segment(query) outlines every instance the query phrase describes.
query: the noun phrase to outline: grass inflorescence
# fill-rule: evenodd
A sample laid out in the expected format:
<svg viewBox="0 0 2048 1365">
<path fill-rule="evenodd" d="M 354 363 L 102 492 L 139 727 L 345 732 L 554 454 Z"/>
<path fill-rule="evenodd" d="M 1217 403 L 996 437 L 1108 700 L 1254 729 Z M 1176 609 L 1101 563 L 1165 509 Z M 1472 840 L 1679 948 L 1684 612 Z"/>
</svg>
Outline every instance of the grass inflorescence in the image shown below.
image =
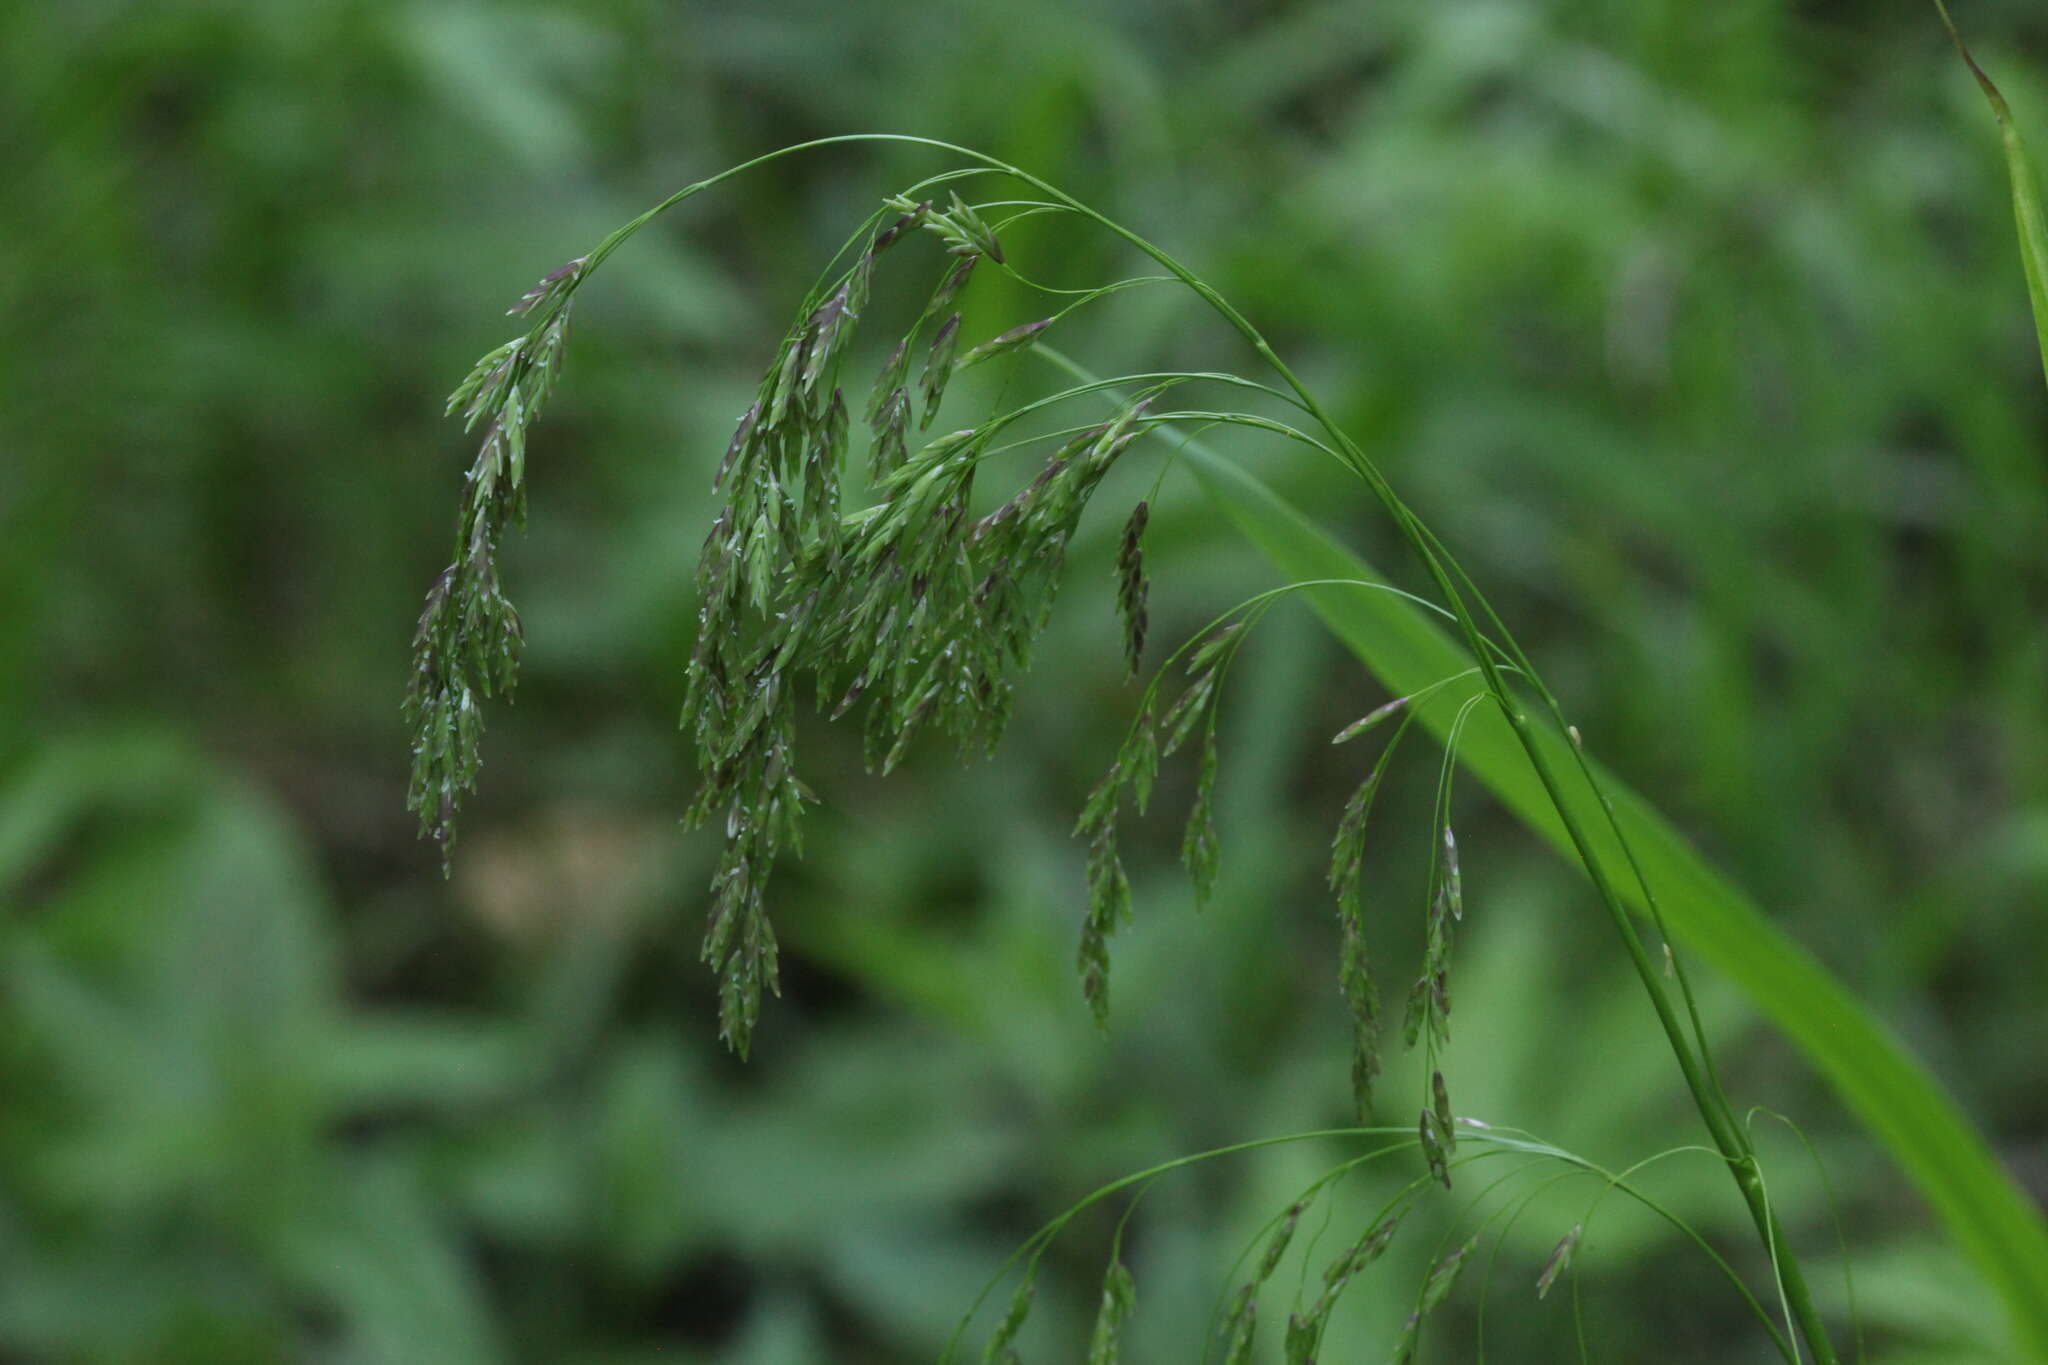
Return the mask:
<svg viewBox="0 0 2048 1365">
<path fill-rule="evenodd" d="M 1559 784 L 1602 788 L 1579 734 L 1474 582 L 1244 317 L 1173 257 L 1035 176 L 957 147 L 973 164 L 885 199 L 799 305 L 715 469 L 718 506 L 697 565 L 698 623 L 681 709 L 702 777 L 687 820 L 723 831 L 702 952 L 718 978 L 721 1036 L 744 1055 L 780 974 L 767 891 L 778 858 L 800 850 L 804 807 L 818 799 L 799 774 L 796 716 L 803 701 L 863 725 L 868 763 L 886 774 L 928 733 L 976 755 L 1001 741 L 1017 684 L 1054 607 L 1075 533 L 1110 472 L 1131 458 L 1173 459 L 1176 429 L 1228 425 L 1265 433 L 1335 459 L 1376 496 L 1436 592 L 1424 605 L 1456 626 L 1468 662 L 1432 684 L 1367 709 L 1334 742 L 1386 737 L 1334 821 L 1328 879 L 1336 910 L 1332 976 L 1350 1017 L 1352 1102 L 1364 1122 L 1375 1108 L 1382 1028 L 1371 936 L 1367 835 L 1375 800 L 1416 719 L 1449 706 L 1421 912 L 1424 952 L 1404 1007 L 1402 1038 L 1423 1053 L 1424 1090 L 1404 1142 L 1423 1168 L 1400 1201 L 1362 1229 L 1288 1316 L 1282 1344 L 1288 1360 L 1311 1360 L 1343 1288 L 1387 1247 L 1413 1194 L 1514 1143 L 1454 1113 L 1442 1055 L 1450 1035 L 1453 945 L 1467 912 L 1466 850 L 1453 830 L 1452 776 L 1462 732 L 1476 709 L 1491 706 L 1525 753 L 1645 989 L 1719 1157 L 1730 1170 L 1767 1249 L 1789 1329 L 1774 1345 L 1799 1341 L 1823 1365 L 1836 1356 L 1767 1197 L 1753 1145 L 1721 1090 L 1682 961 L 1672 953 L 1656 899 L 1611 802 L 1597 832 Z M 479 761 L 480 698 L 507 693 L 515 682 L 520 626 L 500 584 L 495 553 L 505 530 L 523 521 L 526 434 L 559 369 L 577 287 L 651 212 L 543 281 L 515 307 L 531 328 L 481 360 L 450 403 L 484 432 L 462 505 L 454 560 L 432 587 L 417 636 L 408 714 L 416 734 L 412 807 L 446 850 Z M 1399 591 L 1379 582 L 1320 579 L 1258 595 L 1197 631 L 1154 668 L 1107 773 L 1080 805 L 1086 893 L 1076 958 L 1082 996 L 1098 1023 L 1108 1021 L 1112 941 L 1134 907 L 1118 836 L 1127 811 L 1145 815 L 1163 763 L 1191 750 L 1194 775 L 1180 849 L 1199 903 L 1220 875 L 1218 734 L 1230 670 L 1272 605 L 1297 590 Z M 1007 259 L 992 208 L 936 187 L 989 171 L 1012 177 L 1044 197 L 1027 211 L 1078 214 L 1148 255 L 1167 273 L 1072 292 L 1056 311 L 981 339 L 964 336 L 963 294 L 984 271 L 1036 289 Z M 1076 306 L 1159 279 L 1188 287 L 1249 345 L 1277 383 L 1212 372 L 1146 371 L 1097 380 L 1047 348 L 1046 338 Z M 1078 381 L 1048 397 L 997 409 L 949 432 L 938 418 L 959 373 L 1034 352 Z M 1145 540 L 1153 518 L 1155 494 L 1120 508 L 1113 590 L 1125 667 L 1142 673 L 1151 629 Z M 922 277 L 923 304 L 860 397 L 847 368 L 885 262 Z M 1253 1276 L 1234 1290 L 1222 1335 L 1229 1360 L 1249 1359 L 1263 1291 L 1308 1204 L 1296 1203 L 1277 1224 Z M 1114 1361 L 1137 1294 L 1118 1234 L 1088 1358 Z M 1406 1360 L 1429 1313 L 1451 1293 L 1478 1236 L 1436 1257 L 1395 1354 Z M 1253 390 L 1287 405 L 1288 417 L 1170 406 L 1192 384 Z M 1009 1359 L 1032 1302 L 1038 1243 L 985 1358 Z M 1647 947 L 1593 838 L 1616 845 L 1657 935 Z M 1579 1256 L 1581 1226 L 1572 1227 L 1535 1279 L 1544 1294 Z M 1088 414 L 1049 434 L 1031 435 L 1027 419 L 1085 402 Z M 936 262 L 902 249 L 919 236 L 939 242 Z"/>
</svg>

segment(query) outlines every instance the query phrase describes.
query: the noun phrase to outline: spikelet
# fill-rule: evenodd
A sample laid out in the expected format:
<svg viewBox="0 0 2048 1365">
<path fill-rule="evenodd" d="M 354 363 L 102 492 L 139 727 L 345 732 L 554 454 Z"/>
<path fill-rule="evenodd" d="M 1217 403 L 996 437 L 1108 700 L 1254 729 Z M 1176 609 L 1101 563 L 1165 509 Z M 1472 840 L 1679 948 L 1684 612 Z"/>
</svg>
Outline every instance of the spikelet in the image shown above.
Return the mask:
<svg viewBox="0 0 2048 1365">
<path fill-rule="evenodd" d="M 1054 319 L 1046 318 L 1018 326 L 973 347 L 954 363 L 955 373 L 959 373 L 985 362 L 1021 348 L 1031 342 L 1049 326 Z"/>
<path fill-rule="evenodd" d="M 1546 1297 L 1560 1275 L 1569 1268 L 1583 1234 L 1583 1224 L 1575 1224 L 1556 1245 L 1545 1262 L 1537 1281 L 1537 1290 L 1539 1299 Z"/>
<path fill-rule="evenodd" d="M 1149 519 L 1149 502 L 1140 500 L 1134 507 L 1125 525 L 1120 541 L 1116 568 L 1118 585 L 1117 606 L 1122 625 L 1127 675 L 1134 679 L 1139 672 L 1149 624 L 1147 607 L 1148 589 L 1142 542 Z"/>
<path fill-rule="evenodd" d="M 1334 746 L 1344 744 L 1372 730 L 1385 721 L 1404 714 L 1409 704 L 1409 698 L 1404 696 L 1393 699 L 1340 730 L 1331 741 Z"/>
<path fill-rule="evenodd" d="M 1295 1202 L 1284 1211 L 1267 1241 L 1253 1274 L 1233 1295 L 1221 1329 L 1226 1342 L 1226 1365 L 1249 1365 L 1256 1334 L 1258 1292 L 1275 1273 L 1293 1238 L 1303 1215 L 1313 1201 L 1312 1194 Z"/>
<path fill-rule="evenodd" d="M 988 1342 L 983 1355 L 984 1365 L 1005 1365 L 1018 1359 L 1013 1343 L 1028 1317 L 1035 1294 L 1035 1264 L 1026 1274 L 1013 1295 L 1004 1315 Z"/>
<path fill-rule="evenodd" d="M 1436 1113 L 1430 1108 L 1422 1108 L 1418 1124 L 1418 1137 L 1430 1172 L 1447 1190 L 1451 1188 L 1451 1180 L 1444 1138 L 1439 1131 Z"/>
<path fill-rule="evenodd" d="M 1355 1276 L 1383 1253 L 1397 1231 L 1406 1209 L 1404 1205 L 1378 1218 L 1324 1269 L 1322 1288 L 1317 1297 L 1306 1309 L 1291 1315 L 1284 1344 L 1285 1360 L 1312 1365 L 1330 1317 L 1343 1293 Z"/>
<path fill-rule="evenodd" d="M 1131 1275 L 1118 1255 L 1113 1255 L 1105 1274 L 1098 1312 L 1091 1335 L 1087 1365 L 1117 1365 L 1121 1359 L 1120 1344 L 1122 1330 L 1135 1308 L 1135 1287 Z"/>
</svg>

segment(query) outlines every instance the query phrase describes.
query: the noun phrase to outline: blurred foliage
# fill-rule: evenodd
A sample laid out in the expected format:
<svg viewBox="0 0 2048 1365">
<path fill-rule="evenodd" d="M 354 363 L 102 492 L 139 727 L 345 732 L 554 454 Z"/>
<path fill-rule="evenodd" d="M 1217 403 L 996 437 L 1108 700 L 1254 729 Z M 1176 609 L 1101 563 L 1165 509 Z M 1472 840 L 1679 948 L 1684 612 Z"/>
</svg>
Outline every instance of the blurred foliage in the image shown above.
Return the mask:
<svg viewBox="0 0 2048 1365">
<path fill-rule="evenodd" d="M 533 437 L 534 530 L 507 555 L 531 644 L 519 704 L 493 711 L 483 787 L 449 883 L 404 813 L 403 654 L 420 595 L 444 559 L 463 444 L 438 403 L 528 283 L 677 185 L 788 140 L 866 128 L 982 144 L 1100 204 L 1192 262 L 1263 325 L 1491 591 L 1605 755 L 1897 1025 L 2037 1191 L 2047 1189 L 2048 732 L 2043 399 L 1995 137 L 1930 12 L 1771 0 L 1452 0 L 1432 5 L 996 4 L 486 4 L 447 0 L 73 0 L 0 10 L 0 1359 L 31 1362 L 928 1359 L 983 1280 L 1035 1224 L 1109 1178 L 1200 1147 L 1341 1121 L 1349 1093 L 1322 854 L 1351 776 L 1321 741 L 1377 698 L 1306 618 L 1276 614 L 1246 655 L 1224 717 L 1222 883 L 1194 917 L 1168 817 L 1129 836 L 1140 923 L 1120 944 L 1116 1019 L 1097 1036 L 1071 976 L 1082 855 L 1065 833 L 1129 713 L 1109 596 L 1117 525 L 1084 526 L 1070 587 L 1003 753 L 964 772 L 934 747 L 885 784 L 860 774 L 857 736 L 805 735 L 827 804 L 773 893 L 791 961 L 745 1068 L 719 1053 L 696 941 L 711 845 L 673 830 L 692 782 L 674 725 L 710 471 L 795 298 L 854 219 L 932 160 L 866 151 L 787 161 L 663 220 L 591 285 L 563 387 Z M 1471 927 L 1455 1057 L 1462 1106 L 1621 1165 L 1693 1136 L 1661 1046 L 1572 874 L 1480 804 L 1459 813 Z M 1730 999 L 1709 995 L 1735 1092 L 1798 1116 L 1825 1156 L 1859 1266 L 1874 1356 L 1887 1361 L 2004 1359 L 1998 1319 L 1851 1125 Z M 1289 1147 L 1159 1184 L 1127 1230 L 1133 1360 L 1191 1360 L 1234 1255 L 1326 1163 Z M 1755 1359 L 1762 1343 L 1660 1224 L 1610 1215 L 1580 1249 L 1586 1312 L 1600 1358 Z M 1153 510 L 1154 639 L 1170 642 L 1271 577 L 1175 482 Z M 1495 1268 L 1486 1342 L 1505 1359 L 1567 1359 L 1570 1308 L 1532 1293 L 1565 1208 L 1518 1222 Z M 1133 292 L 1069 342 L 1089 362 L 1247 363 L 1181 299 Z M 1417 763 L 1390 790 L 1378 837 L 1383 961 L 1412 962 L 1431 773 Z M 1079 1351 L 1114 1224 L 1081 1220 L 1049 1261 L 1024 1345 L 1042 1359 Z M 2035 5 L 1985 2 L 1957 14 L 2030 132 L 2048 110 L 2048 26 Z M 1430 1258 L 1420 1237 L 1360 1279 L 1327 1344 L 1332 1359 L 1386 1350 Z M 1227 442 L 1382 565 L 1398 558 L 1355 491 L 1295 455 Z M 1657 1190 L 1756 1272 L 1719 1172 L 1672 1161 Z M 1116 248 L 1039 219 L 1009 242 L 1058 284 L 1122 271 Z M 1811 1257 L 1832 1238 L 1818 1183 L 1787 1138 L 1772 1189 Z M 976 293 L 971 335 L 1026 320 L 1030 301 L 995 286 Z M 1462 1289 L 1434 1329 L 1447 1350 L 1470 1344 L 1477 1302 Z"/>
</svg>

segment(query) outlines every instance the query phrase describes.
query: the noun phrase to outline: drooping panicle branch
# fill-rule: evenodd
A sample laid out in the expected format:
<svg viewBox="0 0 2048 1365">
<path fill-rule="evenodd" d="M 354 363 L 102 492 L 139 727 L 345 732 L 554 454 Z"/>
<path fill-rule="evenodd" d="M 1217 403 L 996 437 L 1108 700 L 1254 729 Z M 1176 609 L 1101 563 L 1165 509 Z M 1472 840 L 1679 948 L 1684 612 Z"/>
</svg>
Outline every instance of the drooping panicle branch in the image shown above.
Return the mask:
<svg viewBox="0 0 2048 1365">
<path fill-rule="evenodd" d="M 1143 430 L 1144 398 L 1065 442 L 1029 484 L 987 516 L 973 517 L 975 480 L 1003 418 L 934 438 L 913 453 L 907 439 L 914 406 L 920 431 L 933 423 L 954 373 L 1027 345 L 1047 324 L 1029 323 L 961 353 L 958 298 L 982 258 L 998 259 L 994 235 L 958 197 L 944 212 L 906 197 L 888 201 L 900 216 L 871 240 L 852 266 L 807 299 L 726 450 L 714 485 L 724 499 L 698 563 L 699 619 L 681 720 L 697 744 L 703 784 L 687 818 L 694 824 L 722 818 L 726 835 L 703 952 L 719 977 L 723 1036 L 744 1053 L 758 1018 L 762 992 L 776 988 L 776 944 L 762 896 L 778 854 L 797 848 L 799 813 L 811 794 L 795 773 L 796 683 L 807 678 L 833 717 L 864 707 L 868 761 L 885 772 L 899 763 L 919 735 L 935 729 L 968 753 L 992 748 L 1007 724 L 1013 684 L 1046 622 L 1079 518 L 1102 479 Z M 925 308 L 885 361 L 865 404 L 871 505 L 841 511 L 849 416 L 838 376 L 882 250 L 920 226 L 940 236 L 954 256 Z M 909 358 L 930 331 L 916 404 L 908 387 Z"/>
<path fill-rule="evenodd" d="M 483 427 L 480 445 L 466 476 L 452 560 L 431 586 L 412 643 L 412 669 L 403 712 L 413 735 L 413 764 L 408 804 L 443 851 L 444 872 L 453 849 L 460 803 L 474 787 L 481 761 L 482 699 L 511 693 L 516 683 L 523 633 L 517 613 L 503 591 L 497 555 L 507 527 L 525 525 L 525 440 L 560 371 L 567 342 L 571 297 L 588 264 L 581 256 L 541 279 L 508 312 L 539 319 L 533 330 L 492 350 L 479 360 L 448 400 L 448 412 L 463 412 L 466 431 Z"/>
</svg>

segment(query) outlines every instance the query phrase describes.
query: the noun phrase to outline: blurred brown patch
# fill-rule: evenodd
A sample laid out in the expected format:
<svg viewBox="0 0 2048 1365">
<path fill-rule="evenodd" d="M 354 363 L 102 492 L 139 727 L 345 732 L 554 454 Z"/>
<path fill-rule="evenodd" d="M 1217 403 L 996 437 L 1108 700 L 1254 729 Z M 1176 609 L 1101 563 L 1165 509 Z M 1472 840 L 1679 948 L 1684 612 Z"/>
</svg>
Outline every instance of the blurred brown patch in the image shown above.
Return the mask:
<svg viewBox="0 0 2048 1365">
<path fill-rule="evenodd" d="M 624 809 L 571 804 L 547 811 L 521 828 L 475 832 L 465 840 L 455 859 L 455 889 L 461 905 L 500 937 L 521 944 L 545 943 L 574 927 L 602 925 L 623 933 L 629 926 L 657 867 L 662 844 L 671 833 L 669 822 Z"/>
</svg>

